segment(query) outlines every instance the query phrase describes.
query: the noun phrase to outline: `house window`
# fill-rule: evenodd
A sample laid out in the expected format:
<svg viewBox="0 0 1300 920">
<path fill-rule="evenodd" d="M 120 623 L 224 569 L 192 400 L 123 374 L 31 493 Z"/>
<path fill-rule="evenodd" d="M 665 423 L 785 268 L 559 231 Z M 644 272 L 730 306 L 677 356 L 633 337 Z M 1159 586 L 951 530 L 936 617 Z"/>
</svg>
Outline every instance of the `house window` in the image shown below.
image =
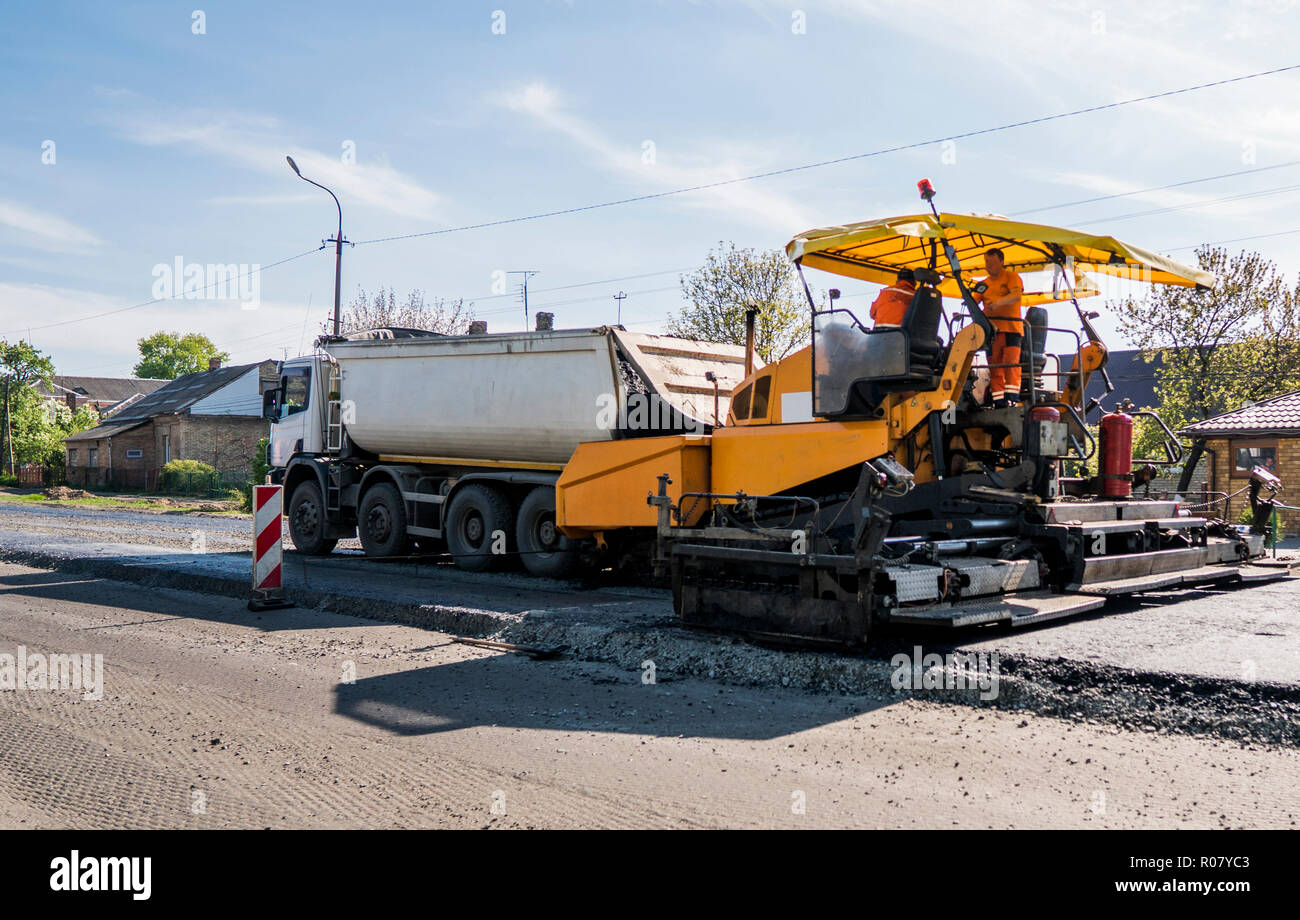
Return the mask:
<svg viewBox="0 0 1300 920">
<path fill-rule="evenodd" d="M 1277 445 L 1275 441 L 1252 441 L 1248 442 L 1234 441 L 1232 445 L 1233 468 L 1231 473 L 1235 477 L 1248 477 L 1254 467 L 1259 466 L 1276 475 L 1277 471 Z"/>
<path fill-rule="evenodd" d="M 171 460 L 170 447 L 170 437 L 169 433 L 164 433 L 162 436 L 162 451 L 163 463 L 164 465 Z"/>
<path fill-rule="evenodd" d="M 68 449 L 68 456 L 67 465 L 71 467 L 76 466 L 78 453 L 77 449 Z"/>
<path fill-rule="evenodd" d="M 88 465 L 93 468 L 98 467 L 98 447 L 88 447 Z"/>
</svg>

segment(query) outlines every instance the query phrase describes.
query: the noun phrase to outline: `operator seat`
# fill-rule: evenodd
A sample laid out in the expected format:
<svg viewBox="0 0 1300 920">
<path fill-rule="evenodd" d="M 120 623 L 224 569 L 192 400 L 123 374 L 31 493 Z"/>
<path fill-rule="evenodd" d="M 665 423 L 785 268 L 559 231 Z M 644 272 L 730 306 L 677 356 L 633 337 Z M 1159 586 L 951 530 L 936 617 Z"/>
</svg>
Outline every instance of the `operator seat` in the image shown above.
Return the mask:
<svg viewBox="0 0 1300 920">
<path fill-rule="evenodd" d="M 828 417 L 882 417 L 884 395 L 891 393 L 932 390 L 937 387 L 946 352 L 938 333 L 943 315 L 941 296 L 935 287 L 941 279 L 937 272 L 924 268 L 915 270 L 918 287 L 899 326 L 878 326 L 872 329 L 827 327 L 819 336 L 819 365 L 824 364 L 828 371 L 818 371 L 816 380 L 818 414 Z"/>
<path fill-rule="evenodd" d="M 934 287 L 922 285 L 915 293 L 902 322 L 902 327 L 909 335 L 909 377 L 928 377 L 933 375 L 939 362 L 939 357 L 943 344 L 939 336 L 939 329 L 943 311 L 941 295 Z"/>
</svg>

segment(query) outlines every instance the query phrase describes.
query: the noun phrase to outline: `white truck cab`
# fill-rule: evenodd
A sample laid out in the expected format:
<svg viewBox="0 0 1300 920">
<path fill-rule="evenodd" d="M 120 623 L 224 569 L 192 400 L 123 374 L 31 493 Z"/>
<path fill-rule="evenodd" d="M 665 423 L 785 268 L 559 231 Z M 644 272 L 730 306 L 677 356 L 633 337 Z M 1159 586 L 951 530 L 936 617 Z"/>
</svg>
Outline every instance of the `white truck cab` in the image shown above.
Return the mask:
<svg viewBox="0 0 1300 920">
<path fill-rule="evenodd" d="M 267 461 L 272 468 L 283 469 L 294 455 L 317 455 L 325 450 L 324 436 L 325 418 L 329 396 L 327 391 L 329 362 L 319 356 L 304 356 L 281 363 L 279 388 L 265 396 L 264 408 L 271 423 L 270 442 Z"/>
</svg>

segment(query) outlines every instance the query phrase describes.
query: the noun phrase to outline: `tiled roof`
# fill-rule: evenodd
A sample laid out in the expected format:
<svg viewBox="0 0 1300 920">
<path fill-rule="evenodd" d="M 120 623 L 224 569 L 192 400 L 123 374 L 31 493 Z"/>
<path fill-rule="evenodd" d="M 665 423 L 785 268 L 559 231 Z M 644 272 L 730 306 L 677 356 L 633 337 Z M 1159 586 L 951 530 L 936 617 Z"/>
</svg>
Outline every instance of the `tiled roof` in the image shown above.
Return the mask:
<svg viewBox="0 0 1300 920">
<path fill-rule="evenodd" d="M 35 387 L 41 395 L 61 397 L 75 393 L 79 399 L 101 402 L 117 402 L 137 394 L 149 394 L 171 382 L 163 379 L 95 377 L 68 375 L 56 375 L 50 379 L 52 386 L 47 387 L 39 383 Z"/>
<path fill-rule="evenodd" d="M 72 435 L 63 440 L 66 442 L 97 440 L 104 438 L 110 438 L 144 425 L 144 420 L 129 422 L 125 424 L 103 424 Z"/>
<path fill-rule="evenodd" d="M 184 411 L 200 400 L 259 366 L 259 364 L 247 364 L 194 373 L 178 377 L 144 398 L 128 406 L 112 418 L 115 425 L 131 420 L 146 420 L 157 416 L 174 414 Z"/>
<path fill-rule="evenodd" d="M 262 363 L 224 367 L 214 370 L 188 374 L 166 382 L 165 386 L 127 406 L 104 423 L 65 440 L 91 440 L 102 437 L 109 437 L 138 426 L 154 417 L 175 414 L 185 411 L 195 403 L 239 378 L 249 371 L 260 368 Z"/>
<path fill-rule="evenodd" d="M 1282 396 L 1276 397 L 1201 421 L 1186 427 L 1182 431 L 1196 435 L 1235 434 L 1294 433 L 1300 436 L 1300 390 Z"/>
</svg>

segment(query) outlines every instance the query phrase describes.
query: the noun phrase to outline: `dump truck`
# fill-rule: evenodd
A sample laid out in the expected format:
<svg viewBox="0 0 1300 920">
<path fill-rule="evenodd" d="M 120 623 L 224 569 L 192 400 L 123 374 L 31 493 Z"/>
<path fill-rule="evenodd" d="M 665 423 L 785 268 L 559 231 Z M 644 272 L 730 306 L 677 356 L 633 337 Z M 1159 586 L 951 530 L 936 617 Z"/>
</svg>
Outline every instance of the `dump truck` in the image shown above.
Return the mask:
<svg viewBox="0 0 1300 920">
<path fill-rule="evenodd" d="M 939 213 L 928 179 L 917 185 L 931 212 L 822 228 L 795 236 L 786 251 L 803 282 L 812 319 L 810 345 L 747 375 L 732 395 L 727 419 L 708 433 L 579 445 L 557 482 L 557 522 L 565 535 L 607 543 L 654 526 L 656 571 L 671 580 L 675 609 L 685 625 L 816 644 L 863 645 L 883 626 L 908 628 L 1035 624 L 1099 609 L 1109 597 L 1207 584 L 1249 584 L 1288 576 L 1285 569 L 1253 564 L 1262 554 L 1265 522 L 1281 484 L 1263 478 L 1251 493 L 1256 525 L 1245 533 L 1203 509 L 1185 508 L 1178 496 L 1150 497 L 1134 492 L 1133 417 L 1145 413 L 1165 432 L 1158 456 L 1137 459 L 1140 473 L 1181 462 L 1182 446 L 1157 415 L 1086 399 L 1090 378 L 1099 377 L 1110 393 L 1106 348 L 1079 299 L 1100 290 L 1094 275 L 1115 275 L 1132 282 L 1209 288 L 1214 276 L 1110 237 L 977 214 Z M 1020 398 L 991 406 L 977 388 L 996 329 L 982 307 L 984 252 L 1000 248 L 1008 271 L 1052 274 L 1051 289 L 1026 295 Z M 805 269 L 890 285 L 903 267 L 912 270 L 917 288 L 900 326 L 868 326 L 843 305 L 836 288 L 819 304 L 805 277 Z M 1068 310 L 1079 323 L 1064 327 L 1049 318 L 1052 310 Z M 1069 465 L 1096 466 L 1090 475 L 1067 476 Z M 1070 343 L 1065 352 L 1048 354 L 1048 339 Z"/>
<path fill-rule="evenodd" d="M 555 577 L 569 573 L 595 545 L 568 538 L 555 527 L 555 483 L 579 444 L 707 434 L 728 411 L 730 392 L 747 371 L 744 349 L 735 346 L 602 327 L 489 334 L 441 335 L 420 330 L 388 328 L 320 338 L 314 354 L 282 362 L 279 385 L 264 395 L 264 415 L 272 422 L 267 457 L 273 483 L 283 484 L 290 535 L 298 552 L 315 555 L 330 554 L 339 540 L 358 536 L 368 557 L 393 557 L 419 552 L 449 552 L 459 567 L 475 571 L 503 568 L 518 560 L 530 573 Z"/>
</svg>

